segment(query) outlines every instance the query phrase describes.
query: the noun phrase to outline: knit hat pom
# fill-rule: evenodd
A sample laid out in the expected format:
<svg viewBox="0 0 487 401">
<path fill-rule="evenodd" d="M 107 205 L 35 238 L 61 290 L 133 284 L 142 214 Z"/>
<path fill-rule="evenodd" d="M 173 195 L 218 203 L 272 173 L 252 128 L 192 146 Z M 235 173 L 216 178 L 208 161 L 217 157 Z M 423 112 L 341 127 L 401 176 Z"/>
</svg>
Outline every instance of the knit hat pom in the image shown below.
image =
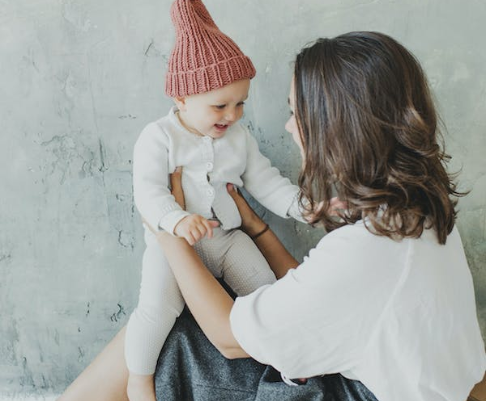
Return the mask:
<svg viewBox="0 0 487 401">
<path fill-rule="evenodd" d="M 201 0 L 176 0 L 171 7 L 171 17 L 176 30 L 176 42 L 168 62 L 168 70 L 166 76 L 166 94 L 171 97 L 181 97 L 201 93 L 220 88 L 233 82 L 246 78 L 250 79 L 255 76 L 255 69 L 251 61 L 230 38 L 221 32 L 218 28 Z"/>
</svg>

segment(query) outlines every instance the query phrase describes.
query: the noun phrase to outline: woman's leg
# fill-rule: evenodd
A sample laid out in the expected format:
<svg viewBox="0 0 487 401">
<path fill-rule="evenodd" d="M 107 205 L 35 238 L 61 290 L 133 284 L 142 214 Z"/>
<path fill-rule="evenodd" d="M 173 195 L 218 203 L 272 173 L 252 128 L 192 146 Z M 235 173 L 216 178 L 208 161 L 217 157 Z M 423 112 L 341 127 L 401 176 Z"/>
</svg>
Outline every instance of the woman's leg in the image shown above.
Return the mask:
<svg viewBox="0 0 487 401">
<path fill-rule="evenodd" d="M 271 367 L 267 367 L 260 380 L 254 401 L 296 401 L 300 400 L 313 401 L 377 401 L 376 397 L 360 382 L 348 379 L 339 374 L 332 374 L 319 377 L 314 377 L 307 380 L 306 384 L 295 386 L 290 386 L 282 382 L 280 375 L 276 370 Z"/>
<path fill-rule="evenodd" d="M 66 390 L 57 401 L 128 401 L 126 391 L 128 376 L 124 355 L 125 326 L 93 361 Z"/>
<path fill-rule="evenodd" d="M 333 395 L 335 400 L 352 401 L 377 401 L 377 399 L 371 391 L 364 385 L 360 381 L 350 380 L 339 374 L 335 374 L 321 378 L 324 382 L 323 386 L 327 385 Z"/>
<path fill-rule="evenodd" d="M 155 388 L 158 401 L 254 401 L 260 378 L 266 367 L 249 358 L 230 360 L 223 357 L 220 353 L 208 340 L 195 321 L 189 310 L 185 309 L 178 319 L 165 343 L 158 362 L 155 375 Z"/>
<path fill-rule="evenodd" d="M 188 310 L 186 308 L 176 322 L 162 350 L 155 373 L 155 388 L 158 401 L 281 401 L 377 401 L 373 394 L 360 382 L 347 379 L 338 374 L 309 378 L 306 384 L 298 386 L 289 386 L 282 381 L 279 372 L 269 366 L 263 365 L 250 358 L 229 360 L 223 357 L 209 341 L 201 330 Z"/>
<path fill-rule="evenodd" d="M 127 388 L 129 374 L 125 358 L 125 351 L 131 360 L 132 369 L 141 374 L 152 375 L 163 343 L 173 325 L 176 318 L 182 311 L 184 303 L 175 279 L 156 242 L 152 243 L 147 241 L 149 245 L 144 255 L 144 267 L 142 275 L 141 291 L 138 308 L 134 312 L 129 321 L 130 327 L 124 327 L 97 357 L 68 388 L 58 401 L 128 401 Z M 127 336 L 128 344 L 125 342 Z"/>
</svg>

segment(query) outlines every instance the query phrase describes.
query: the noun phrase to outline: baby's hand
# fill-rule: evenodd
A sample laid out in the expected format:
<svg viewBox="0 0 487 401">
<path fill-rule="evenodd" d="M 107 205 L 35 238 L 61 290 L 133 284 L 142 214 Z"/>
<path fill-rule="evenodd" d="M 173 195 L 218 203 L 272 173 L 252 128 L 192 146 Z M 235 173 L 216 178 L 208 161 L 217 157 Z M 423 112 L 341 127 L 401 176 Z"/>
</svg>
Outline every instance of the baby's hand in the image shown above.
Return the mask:
<svg viewBox="0 0 487 401">
<path fill-rule="evenodd" d="M 215 221 L 211 221 L 197 214 L 193 214 L 182 219 L 176 226 L 174 230 L 174 234 L 179 237 L 185 238 L 188 243 L 192 246 L 200 240 L 207 235 L 208 238 L 212 238 L 213 234 L 213 228 L 217 227 L 219 223 Z"/>
<path fill-rule="evenodd" d="M 329 203 L 328 214 L 332 216 L 339 216 L 339 211 L 347 210 L 348 206 L 346 202 L 341 201 L 338 197 L 331 198 Z M 313 221 L 318 213 L 320 212 L 324 205 L 323 200 L 315 205 L 314 209 L 312 213 L 304 216 L 305 220 L 309 222 Z"/>
</svg>

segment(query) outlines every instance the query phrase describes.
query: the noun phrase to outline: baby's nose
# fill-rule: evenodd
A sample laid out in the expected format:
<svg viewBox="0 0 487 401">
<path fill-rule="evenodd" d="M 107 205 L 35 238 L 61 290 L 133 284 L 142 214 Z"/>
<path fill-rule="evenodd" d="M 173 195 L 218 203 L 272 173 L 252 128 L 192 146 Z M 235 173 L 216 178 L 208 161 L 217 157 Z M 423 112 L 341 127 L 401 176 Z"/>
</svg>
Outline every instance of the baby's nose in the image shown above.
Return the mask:
<svg viewBox="0 0 487 401">
<path fill-rule="evenodd" d="M 225 117 L 227 121 L 232 122 L 236 120 L 236 111 L 234 110 L 229 110 Z"/>
</svg>

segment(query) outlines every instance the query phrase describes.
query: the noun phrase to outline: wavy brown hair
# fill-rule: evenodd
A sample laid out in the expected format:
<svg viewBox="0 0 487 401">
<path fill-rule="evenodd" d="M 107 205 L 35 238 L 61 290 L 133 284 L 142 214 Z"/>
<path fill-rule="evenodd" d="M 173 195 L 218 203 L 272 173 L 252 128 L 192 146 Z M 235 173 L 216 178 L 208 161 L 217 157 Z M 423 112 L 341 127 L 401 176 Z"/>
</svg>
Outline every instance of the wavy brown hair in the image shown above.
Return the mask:
<svg viewBox="0 0 487 401">
<path fill-rule="evenodd" d="M 353 32 L 331 39 L 320 39 L 300 52 L 296 59 L 294 72 L 295 104 L 296 119 L 303 146 L 305 160 L 299 179 L 301 189 L 300 202 L 312 218 L 312 224 L 322 223 L 327 231 L 363 220 L 370 232 L 395 239 L 407 237 L 419 238 L 425 228 L 435 228 L 439 243 L 444 244 L 455 223 L 457 197 L 465 194 L 457 192 L 453 177 L 445 171 L 449 157 L 443 150 L 437 116 L 425 75 L 419 63 L 409 51 L 389 36 L 374 32 Z M 340 214 L 340 220 L 328 214 L 329 202 L 335 192 L 341 200 L 348 202 L 348 210 Z M 322 200 L 322 207 L 316 210 Z"/>
</svg>

